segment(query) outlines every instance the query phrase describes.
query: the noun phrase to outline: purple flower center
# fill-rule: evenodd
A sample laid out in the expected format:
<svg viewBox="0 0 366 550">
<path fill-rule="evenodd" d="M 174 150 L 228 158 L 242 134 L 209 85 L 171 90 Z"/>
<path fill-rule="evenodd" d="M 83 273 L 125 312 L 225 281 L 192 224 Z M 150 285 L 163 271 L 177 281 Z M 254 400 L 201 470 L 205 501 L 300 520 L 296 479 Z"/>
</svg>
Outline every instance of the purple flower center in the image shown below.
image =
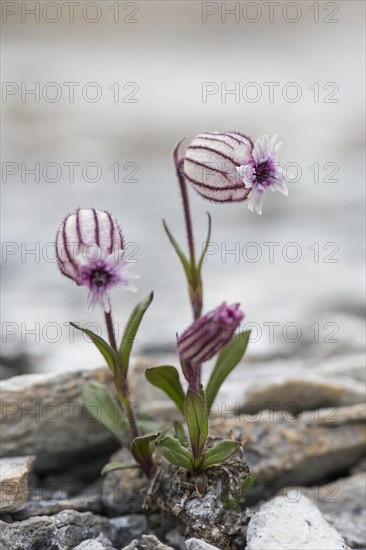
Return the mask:
<svg viewBox="0 0 366 550">
<path fill-rule="evenodd" d="M 96 285 L 98 288 L 103 286 L 108 282 L 110 278 L 110 274 L 107 272 L 99 269 L 91 273 L 90 278 L 92 283 Z"/>
<path fill-rule="evenodd" d="M 112 265 L 108 265 L 107 261 L 101 260 L 81 267 L 81 271 L 80 284 L 88 287 L 97 291 L 105 287 L 110 287 L 118 282 L 118 275 L 116 272 L 116 267 Z"/>
<path fill-rule="evenodd" d="M 271 162 L 267 160 L 267 161 L 261 163 L 255 167 L 256 181 L 258 183 L 267 186 L 269 185 L 271 181 L 270 181 L 273 175 L 273 167 Z"/>
</svg>

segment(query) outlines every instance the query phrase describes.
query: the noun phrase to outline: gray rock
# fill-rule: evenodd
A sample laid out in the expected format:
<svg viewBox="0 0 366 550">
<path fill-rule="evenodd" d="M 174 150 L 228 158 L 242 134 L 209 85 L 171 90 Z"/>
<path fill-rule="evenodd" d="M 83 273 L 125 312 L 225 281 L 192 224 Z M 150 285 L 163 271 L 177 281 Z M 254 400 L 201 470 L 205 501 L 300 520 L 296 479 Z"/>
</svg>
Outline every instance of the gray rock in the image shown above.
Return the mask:
<svg viewBox="0 0 366 550">
<path fill-rule="evenodd" d="M 35 500 L 27 501 L 23 509 L 20 511 L 13 514 L 13 519 L 18 521 L 30 518 L 36 516 L 54 515 L 62 511 L 69 510 L 74 510 L 80 512 L 85 512 L 89 511 L 99 515 L 102 511 L 100 499 L 93 499 L 77 496 L 76 497 L 57 500 Z"/>
<path fill-rule="evenodd" d="M 122 548 L 122 550 L 136 550 L 141 549 L 141 546 L 138 539 L 133 539 L 128 545 Z"/>
<path fill-rule="evenodd" d="M 186 543 L 185 545 L 186 536 L 183 535 L 184 529 L 183 529 L 181 524 L 177 524 L 179 525 L 165 533 L 164 532 L 164 536 L 166 543 L 172 545 L 174 549 L 175 548 L 182 549 L 186 550 Z"/>
<path fill-rule="evenodd" d="M 366 360 L 365 353 L 359 353 L 355 354 L 350 354 L 343 356 L 338 356 L 323 362 L 321 364 L 317 369 L 318 375 L 336 377 L 340 379 L 344 377 L 351 378 L 364 382 L 366 381 L 366 373 L 365 366 Z"/>
<path fill-rule="evenodd" d="M 361 472 L 365 472 L 366 470 L 366 457 L 362 459 L 350 470 L 350 474 L 355 474 Z"/>
<path fill-rule="evenodd" d="M 106 383 L 111 382 L 111 375 L 106 367 L 87 370 L 81 370 L 62 373 L 38 374 L 17 376 L 1 382 L 0 387 L 3 404 L 1 411 L 1 456 L 37 455 L 34 467 L 36 471 L 45 471 L 59 467 L 68 463 L 74 463 L 78 456 L 90 456 L 91 452 L 96 456 L 116 448 L 115 440 L 109 431 L 87 413 L 82 402 L 81 392 L 84 384 L 91 381 Z"/>
<path fill-rule="evenodd" d="M 113 518 L 110 521 L 110 525 L 113 527 L 115 540 L 118 540 L 118 545 L 124 545 L 129 543 L 131 539 L 140 537 L 142 533 L 146 533 L 149 532 L 149 529 L 146 517 L 140 514 L 131 514 L 131 515 Z"/>
<path fill-rule="evenodd" d="M 93 539 L 89 539 L 84 541 L 72 549 L 74 550 L 116 550 L 116 548 L 112 545 L 111 541 L 104 536 L 100 534 L 97 538 Z"/>
<path fill-rule="evenodd" d="M 74 511 L 64 511 L 51 517 L 45 516 L 34 517 L 21 522 L 6 523 L 0 522 L 0 547 L 15 550 L 56 550 L 69 550 L 86 540 L 95 538 L 102 534 L 113 541 L 113 529 L 108 520 L 104 517 L 95 515 L 89 512 L 81 513 Z"/>
<path fill-rule="evenodd" d="M 170 546 L 168 546 L 159 541 L 157 537 L 153 535 L 142 535 L 142 542 L 136 539 L 133 540 L 129 545 L 125 546 L 122 550 L 175 550 Z"/>
<path fill-rule="evenodd" d="M 142 539 L 146 550 L 173 550 L 173 548 L 164 544 L 158 540 L 156 536 L 152 535 L 142 535 Z"/>
<path fill-rule="evenodd" d="M 247 441 L 244 448 L 246 460 L 257 479 L 256 484 L 249 493 L 251 500 L 267 499 L 276 494 L 280 488 L 292 483 L 303 485 L 317 483 L 338 472 L 348 470 L 358 462 L 365 454 L 366 435 L 365 426 L 366 415 L 365 404 L 346 407 L 336 407 L 301 413 L 296 419 L 288 412 L 261 411 L 256 416 L 242 415 L 229 419 L 222 418 L 212 423 L 212 432 L 224 435 L 230 430 Z"/>
<path fill-rule="evenodd" d="M 346 478 L 339 479 L 333 482 L 323 486 L 310 488 L 301 488 L 302 492 L 314 502 L 320 510 L 327 521 L 342 534 L 347 544 L 353 548 L 362 548 L 366 547 L 366 472 L 362 472 Z"/>
<path fill-rule="evenodd" d="M 139 469 L 127 469 L 123 470 L 116 470 L 106 473 L 103 478 L 102 493 L 101 501 L 104 511 L 108 516 L 123 516 L 127 514 L 136 514 L 141 513 L 143 503 L 149 483 L 149 481 Z M 110 457 L 110 461 L 134 462 L 133 458 L 127 449 L 122 449 Z"/>
<path fill-rule="evenodd" d="M 19 457 L 5 458 L 0 459 L 0 513 L 12 512 L 20 510 L 24 507 L 27 498 L 28 486 L 28 475 L 35 458 L 34 456 L 23 456 Z"/>
<path fill-rule="evenodd" d="M 247 532 L 247 543 L 246 550 L 344 550 L 348 548 L 345 542 L 339 533 L 325 521 L 317 507 L 304 496 L 299 498 L 295 496 L 292 502 L 290 494 L 287 499 L 279 497 L 261 506 L 259 511 L 254 515 L 250 521 Z"/>
<path fill-rule="evenodd" d="M 351 378 L 344 378 L 341 380 L 327 377 L 323 377 L 313 374 L 308 374 L 300 376 L 283 376 L 271 379 L 270 383 L 257 383 L 247 389 L 242 402 L 249 403 L 257 410 L 269 409 L 274 410 L 295 410 L 296 413 L 306 410 L 311 410 L 321 408 L 327 408 L 335 406 L 346 406 L 360 403 L 364 403 L 366 395 L 364 384 L 356 381 Z"/>
<path fill-rule="evenodd" d="M 186 540 L 186 545 L 188 550 L 220 550 L 215 546 L 213 546 L 209 544 L 204 541 L 194 538 L 193 538 Z"/>
</svg>

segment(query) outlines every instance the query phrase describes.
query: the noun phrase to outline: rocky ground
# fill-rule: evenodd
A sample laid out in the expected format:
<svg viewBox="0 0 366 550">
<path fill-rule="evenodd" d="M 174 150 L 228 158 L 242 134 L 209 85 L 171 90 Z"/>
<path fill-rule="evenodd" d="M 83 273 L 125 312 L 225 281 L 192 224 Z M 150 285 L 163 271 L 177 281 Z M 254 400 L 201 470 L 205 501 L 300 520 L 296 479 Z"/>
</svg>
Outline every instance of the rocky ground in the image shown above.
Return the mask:
<svg viewBox="0 0 366 550">
<path fill-rule="evenodd" d="M 105 367 L 64 373 L 16 376 L 2 382 L 2 394 L 0 506 L 0 547 L 15 550 L 64 550 L 179 549 L 200 550 L 235 548 L 240 550 L 311 549 L 360 549 L 366 547 L 366 471 L 365 450 L 366 446 L 364 372 L 360 355 L 345 361 L 323 361 L 321 368 L 307 375 L 295 372 L 269 377 L 263 377 L 263 368 L 259 364 L 256 375 L 246 376 L 242 366 L 224 387 L 212 416 L 212 436 L 224 436 L 230 431 L 246 439 L 244 460 L 257 478 L 241 506 L 236 510 L 224 503 L 229 489 L 223 485 L 220 491 L 210 491 L 201 499 L 189 490 L 178 506 L 174 486 L 175 472 L 170 474 L 164 506 L 147 505 L 153 487 L 136 470 L 114 471 L 100 477 L 100 471 L 107 461 L 125 457 L 126 452 L 106 429 L 88 415 L 82 404 L 81 390 L 87 380 L 111 384 L 109 373 Z M 141 373 L 150 361 L 142 359 L 135 362 L 133 375 L 135 395 L 140 403 L 148 403 L 149 412 L 170 421 L 178 414 L 158 391 L 141 383 Z"/>
</svg>

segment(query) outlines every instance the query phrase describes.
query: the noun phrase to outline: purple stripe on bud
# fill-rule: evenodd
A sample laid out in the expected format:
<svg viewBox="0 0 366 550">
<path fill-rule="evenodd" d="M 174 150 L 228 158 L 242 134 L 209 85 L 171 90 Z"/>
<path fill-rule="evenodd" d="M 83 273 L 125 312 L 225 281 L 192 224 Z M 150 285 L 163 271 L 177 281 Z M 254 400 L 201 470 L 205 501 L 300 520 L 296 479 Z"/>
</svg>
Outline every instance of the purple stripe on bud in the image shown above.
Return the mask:
<svg viewBox="0 0 366 550">
<path fill-rule="evenodd" d="M 131 290 L 136 290 L 129 282 L 134 276 L 126 272 L 128 265 L 123 261 L 124 245 L 122 233 L 118 223 L 108 212 L 94 209 L 83 210 L 78 209 L 75 213 L 68 215 L 61 224 L 56 237 L 56 254 L 59 268 L 64 275 L 70 278 L 78 285 L 85 286 L 89 288 L 88 301 L 88 308 L 92 307 L 99 303 L 105 311 L 109 311 L 109 289 L 119 285 Z"/>
<path fill-rule="evenodd" d="M 188 147 L 184 160 L 183 169 L 184 175 L 198 193 L 207 198 L 216 202 L 235 202 L 245 200 L 250 192 L 245 186 L 238 172 L 239 167 L 248 163 L 251 157 L 253 144 L 250 138 L 234 132 L 212 132 L 198 135 Z"/>
<path fill-rule="evenodd" d="M 207 361 L 216 355 L 233 337 L 235 332 L 244 316 L 243 312 L 239 308 L 240 304 L 227 305 L 225 302 L 223 304 L 192 323 L 177 339 L 178 352 L 181 360 L 186 363 L 197 366 Z"/>
<path fill-rule="evenodd" d="M 94 209 L 78 209 L 77 211 L 67 216 L 61 225 L 56 237 L 56 244 L 58 263 L 60 269 L 63 274 L 71 278 L 78 284 L 80 284 L 80 269 L 82 265 L 94 259 L 103 259 L 115 251 L 116 257 L 123 255 L 123 240 L 121 230 L 116 220 L 107 212 Z M 118 234 L 118 238 L 114 237 Z"/>
</svg>

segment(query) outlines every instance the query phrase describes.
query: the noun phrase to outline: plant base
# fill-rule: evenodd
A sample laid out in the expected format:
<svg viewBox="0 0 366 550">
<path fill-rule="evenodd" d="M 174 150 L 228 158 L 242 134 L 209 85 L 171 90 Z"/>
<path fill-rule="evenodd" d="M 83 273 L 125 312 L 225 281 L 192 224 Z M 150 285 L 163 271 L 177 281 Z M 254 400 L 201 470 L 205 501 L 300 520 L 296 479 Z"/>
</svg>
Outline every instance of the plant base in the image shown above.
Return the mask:
<svg viewBox="0 0 366 550">
<path fill-rule="evenodd" d="M 229 460 L 222 465 L 213 467 L 207 470 L 207 492 L 202 496 L 197 495 L 193 475 L 185 470 L 164 462 L 159 467 L 154 477 L 144 502 L 143 507 L 145 511 L 160 509 L 167 516 L 177 518 L 184 526 L 184 536 L 200 538 L 224 550 L 244 548 L 246 529 L 250 515 L 243 505 L 242 492 L 243 486 L 250 478 L 250 470 L 244 460 L 243 455 L 240 451 Z"/>
</svg>

